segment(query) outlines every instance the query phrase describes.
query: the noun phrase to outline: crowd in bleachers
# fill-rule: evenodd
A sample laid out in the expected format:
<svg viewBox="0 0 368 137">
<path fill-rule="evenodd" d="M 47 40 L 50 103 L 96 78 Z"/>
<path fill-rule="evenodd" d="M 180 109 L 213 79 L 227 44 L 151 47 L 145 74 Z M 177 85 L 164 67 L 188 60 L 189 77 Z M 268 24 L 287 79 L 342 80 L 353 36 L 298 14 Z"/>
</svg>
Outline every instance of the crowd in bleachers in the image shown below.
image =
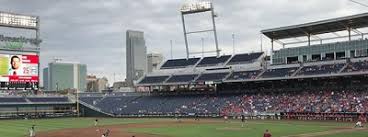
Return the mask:
<svg viewBox="0 0 368 137">
<path fill-rule="evenodd" d="M 245 71 L 233 72 L 228 78 L 228 80 L 240 80 L 253 79 L 257 78 L 257 77 L 262 70 L 257 70 L 253 71 Z"/>
<path fill-rule="evenodd" d="M 319 91 L 315 92 L 307 91 L 299 93 L 288 93 L 266 94 L 244 95 L 243 94 L 242 98 L 233 102 L 228 105 L 226 111 L 223 113 L 240 113 L 245 112 L 249 113 L 260 112 L 283 112 L 306 113 L 328 113 L 349 112 L 353 112 L 364 113 L 368 112 L 368 92 L 340 91 Z"/>
<path fill-rule="evenodd" d="M 321 65 L 307 66 L 303 67 L 298 73 L 298 75 L 312 75 L 329 74 L 335 74 L 339 72 L 345 65 L 346 64 L 329 64 L 325 65 Z"/>
<path fill-rule="evenodd" d="M 295 73 L 298 68 L 296 67 L 292 67 L 290 68 L 281 68 L 273 69 L 269 69 L 263 73 L 264 74 L 260 77 L 265 78 L 281 77 L 288 77 L 292 75 L 294 73 Z"/>
<path fill-rule="evenodd" d="M 364 60 L 366 61 L 361 61 L 353 63 L 348 64 L 347 68 L 343 71 L 345 72 L 354 72 L 363 71 L 367 71 L 368 69 L 368 61 Z"/>
<path fill-rule="evenodd" d="M 129 96 L 94 98 L 94 101 L 87 97 L 82 98 L 81 100 L 102 109 L 103 111 L 117 115 L 121 114 L 125 115 L 132 114 L 169 114 L 182 113 L 186 114 L 191 113 L 209 114 L 234 115 L 246 114 L 269 113 L 294 112 L 295 113 L 334 113 L 345 112 L 368 113 L 368 93 L 361 91 L 305 91 L 303 92 L 273 93 L 243 94 L 217 95 L 199 95 L 165 96 Z"/>
</svg>

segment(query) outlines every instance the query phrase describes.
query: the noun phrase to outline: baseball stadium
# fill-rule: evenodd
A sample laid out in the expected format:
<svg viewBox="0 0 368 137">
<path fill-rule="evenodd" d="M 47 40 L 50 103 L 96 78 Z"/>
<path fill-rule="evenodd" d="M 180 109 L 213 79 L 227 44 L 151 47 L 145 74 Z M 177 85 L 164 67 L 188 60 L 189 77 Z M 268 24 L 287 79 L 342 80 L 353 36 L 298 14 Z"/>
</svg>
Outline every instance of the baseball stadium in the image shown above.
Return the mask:
<svg viewBox="0 0 368 137">
<path fill-rule="evenodd" d="M 26 30 L 34 33 L 33 38 L 17 37 L 0 34 L 0 89 L 0 137 L 189 137 L 368 137 L 367 119 L 368 115 L 368 40 L 364 31 L 368 26 L 368 13 L 364 13 L 320 20 L 292 25 L 259 30 L 262 35 L 270 40 L 271 55 L 264 51 L 239 53 L 227 55 L 222 54 L 218 44 L 215 18 L 217 17 L 213 3 L 201 1 L 196 3 L 184 4 L 180 9 L 186 49 L 186 58 L 169 59 L 162 62 L 155 71 L 145 74 L 134 83 L 134 92 L 117 92 L 113 90 L 102 93 L 93 93 L 82 91 L 76 91 L 62 94 L 50 93 L 39 88 L 40 66 L 39 56 L 41 52 L 40 17 L 7 12 L 0 12 L 0 27 Z M 189 50 L 187 35 L 204 32 L 213 34 L 214 43 L 216 50 L 210 52 L 215 56 L 191 57 L 194 53 Z M 212 28 L 208 30 L 188 31 L 185 18 L 203 12 L 210 13 Z M 22 71 L 17 71 L 19 62 L 22 63 Z M 279 45 L 283 48 L 273 48 Z"/>
</svg>

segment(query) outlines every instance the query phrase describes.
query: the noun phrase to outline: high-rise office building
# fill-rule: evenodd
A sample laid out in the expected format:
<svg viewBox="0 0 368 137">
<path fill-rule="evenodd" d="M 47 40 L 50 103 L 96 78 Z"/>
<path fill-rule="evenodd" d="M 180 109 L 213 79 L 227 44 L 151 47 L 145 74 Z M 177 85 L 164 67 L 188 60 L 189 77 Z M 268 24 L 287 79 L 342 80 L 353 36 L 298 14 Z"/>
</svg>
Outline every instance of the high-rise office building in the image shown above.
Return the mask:
<svg viewBox="0 0 368 137">
<path fill-rule="evenodd" d="M 48 67 L 43 69 L 43 76 L 44 74 L 43 80 L 45 89 L 48 90 L 58 91 L 68 89 L 76 89 L 80 91 L 85 91 L 86 89 L 87 68 L 85 64 L 74 63 L 66 62 L 62 62 L 56 61 L 48 64 Z"/>
<path fill-rule="evenodd" d="M 164 58 L 162 54 L 156 53 L 149 53 L 151 54 L 147 54 L 147 72 L 152 72 L 154 70 L 158 69 L 159 66 L 162 62 Z"/>
<path fill-rule="evenodd" d="M 146 55 L 147 49 L 145 45 L 144 33 L 139 31 L 128 30 L 126 33 L 126 81 L 129 87 L 135 86 L 134 85 L 134 81 L 138 80 L 141 77 L 147 72 L 147 57 Z"/>
<path fill-rule="evenodd" d="M 107 89 L 108 87 L 108 79 L 106 77 L 98 78 L 96 76 L 92 75 L 88 75 L 87 78 L 87 88 L 86 92 L 102 92 L 102 91 Z"/>
</svg>

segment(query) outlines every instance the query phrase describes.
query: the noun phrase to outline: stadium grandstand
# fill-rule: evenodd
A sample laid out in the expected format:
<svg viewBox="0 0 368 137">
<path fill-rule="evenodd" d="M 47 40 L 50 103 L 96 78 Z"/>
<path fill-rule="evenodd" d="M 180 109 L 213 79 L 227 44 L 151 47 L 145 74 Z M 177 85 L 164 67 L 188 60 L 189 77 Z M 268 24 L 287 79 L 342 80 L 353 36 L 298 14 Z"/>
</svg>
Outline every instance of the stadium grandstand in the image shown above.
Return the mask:
<svg viewBox="0 0 368 137">
<path fill-rule="evenodd" d="M 248 53 L 197 58 L 171 59 L 163 63 L 159 70 L 147 74 L 136 83 L 136 91 L 150 95 L 113 97 L 105 96 L 81 98 L 81 101 L 92 105 L 92 107 L 101 108 L 100 110 L 114 115 L 165 115 L 179 113 L 183 115 L 199 114 L 208 116 L 233 115 L 239 115 L 245 113 L 251 116 L 280 114 L 284 116 L 327 115 L 331 116 L 344 115 L 348 118 L 356 118 L 359 113 L 366 113 L 368 108 L 368 97 L 365 91 L 367 86 L 368 41 L 365 37 L 365 33 L 361 33 L 358 29 L 367 27 L 368 13 L 356 15 L 272 29 L 260 31 L 272 41 L 272 53 L 269 57 L 263 52 Z M 321 34 L 340 32 L 346 31 L 347 35 L 330 38 L 322 38 Z M 285 39 L 291 39 L 305 37 L 307 41 L 287 42 L 281 42 Z M 274 50 L 275 42 L 282 44 L 282 49 Z M 304 46 L 285 47 L 294 44 L 304 44 Z M 113 103 L 115 106 L 106 106 Z"/>
<path fill-rule="evenodd" d="M 11 95 L 13 96 L 4 96 L 0 97 L 0 118 L 24 118 L 26 119 L 31 118 L 35 118 L 58 117 L 66 117 L 77 116 L 76 109 L 75 101 L 70 100 L 68 96 L 54 96 L 56 95 L 50 96 L 17 96 Z"/>
<path fill-rule="evenodd" d="M 82 116 L 111 116 L 115 117 L 150 116 L 173 116 L 177 115 L 188 116 L 198 115 L 202 116 L 219 117 L 225 115 L 238 116 L 245 113 L 247 117 L 254 118 L 261 116 L 300 119 L 314 119 L 318 120 L 340 118 L 347 121 L 355 121 L 360 114 L 368 115 L 368 95 L 366 91 L 368 86 L 368 41 L 363 33 L 352 36 L 351 31 L 358 32 L 359 28 L 367 27 L 368 13 L 356 15 L 273 29 L 260 31 L 273 42 L 282 43 L 283 49 L 273 50 L 269 58 L 264 52 L 243 53 L 232 55 L 213 56 L 197 58 L 170 59 L 161 64 L 159 69 L 145 75 L 135 83 L 136 92 L 130 93 L 80 93 L 77 97 L 70 95 L 63 97 L 34 97 L 30 96 L 12 97 L 1 97 L 0 102 L 1 116 L 21 117 L 25 115 L 43 114 L 49 116 L 53 116 L 60 113 L 71 115 L 78 113 Z M 336 38 L 346 40 L 324 43 L 322 38 L 318 40 L 319 44 L 313 44 L 311 38 L 319 38 L 318 34 L 333 33 L 338 31 L 347 31 L 349 36 Z M 309 40 L 304 42 L 304 46 L 283 48 L 289 44 L 293 44 L 297 42 L 283 43 L 282 39 L 306 36 Z"/>
</svg>

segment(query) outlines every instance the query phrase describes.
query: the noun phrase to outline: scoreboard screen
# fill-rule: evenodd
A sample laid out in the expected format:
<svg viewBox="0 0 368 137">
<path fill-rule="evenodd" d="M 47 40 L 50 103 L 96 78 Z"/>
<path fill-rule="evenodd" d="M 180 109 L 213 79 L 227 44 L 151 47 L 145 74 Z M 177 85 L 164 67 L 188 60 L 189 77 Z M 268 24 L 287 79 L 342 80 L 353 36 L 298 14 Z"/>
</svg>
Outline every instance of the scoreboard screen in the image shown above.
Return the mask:
<svg viewBox="0 0 368 137">
<path fill-rule="evenodd" d="M 3 88 L 28 88 L 26 87 L 32 88 L 36 85 L 38 85 L 39 79 L 38 69 L 39 61 L 39 56 L 36 54 L 0 54 L 0 80 L 1 84 L 0 86 Z"/>
</svg>

